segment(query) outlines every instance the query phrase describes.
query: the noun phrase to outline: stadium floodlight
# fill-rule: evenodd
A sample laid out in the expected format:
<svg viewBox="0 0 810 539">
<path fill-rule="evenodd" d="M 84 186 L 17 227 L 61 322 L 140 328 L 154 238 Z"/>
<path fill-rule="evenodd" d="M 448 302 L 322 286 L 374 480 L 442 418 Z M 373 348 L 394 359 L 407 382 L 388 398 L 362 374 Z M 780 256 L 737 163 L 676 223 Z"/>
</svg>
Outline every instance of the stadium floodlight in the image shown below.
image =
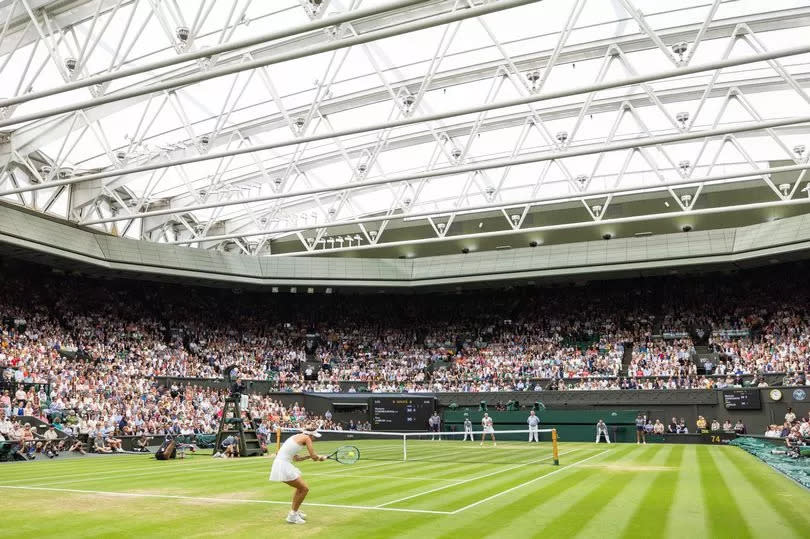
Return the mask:
<svg viewBox="0 0 810 539">
<path fill-rule="evenodd" d="M 803 154 L 805 153 L 806 149 L 805 145 L 801 144 L 794 146 L 793 150 L 796 155 L 800 158 L 802 158 Z"/>
<path fill-rule="evenodd" d="M 593 205 L 591 209 L 595 217 L 599 217 L 601 213 L 603 208 L 602 205 Z"/>
<path fill-rule="evenodd" d="M 541 77 L 540 73 L 537 69 L 529 72 L 526 76 L 528 81 L 531 85 L 532 90 L 537 90 L 537 84 Z"/>
<path fill-rule="evenodd" d="M 75 72 L 78 66 L 78 62 L 76 58 L 66 58 L 64 62 L 65 64 L 66 69 L 71 73 Z"/>
<path fill-rule="evenodd" d="M 176 35 L 181 45 L 185 45 L 190 37 L 190 29 L 185 26 L 181 26 L 176 29 Z"/>
<path fill-rule="evenodd" d="M 403 96 L 401 100 L 403 108 L 408 112 L 411 112 L 415 103 L 415 96 L 408 94 Z"/>
<path fill-rule="evenodd" d="M 485 104 L 412 118 L 408 118 L 325 133 L 243 148 L 234 148 L 223 152 L 187 157 L 169 162 L 151 163 L 123 170 L 109 171 L 83 175 L 68 182 L 30 185 L 0 192 L 1 196 L 112 177 L 232 156 L 269 150 L 287 146 L 409 125 L 525 104 L 646 82 L 676 76 L 683 76 L 695 73 L 810 52 L 810 45 L 703 64 L 683 67 L 676 70 L 634 77 L 555 92 L 522 97 L 493 104 Z M 693 133 L 683 133 L 649 139 L 646 144 L 635 141 L 623 141 L 598 150 L 599 152 L 619 150 L 644 145 L 657 145 L 761 129 L 767 129 L 809 122 L 808 116 L 765 121 Z M 0 128 L 40 118 L 100 105 L 111 101 L 108 95 L 88 103 L 82 103 L 22 116 L 9 120 L 0 120 Z M 510 159 L 512 165 L 551 160 L 545 157 L 528 156 L 520 159 Z M 176 213 L 175 209 L 164 209 L 130 215 L 117 220 L 137 218 L 156 215 L 158 211 Z M 554 159 L 597 153 L 590 149 L 569 152 L 565 155 L 553 156 Z M 219 201 L 210 207 L 242 203 L 246 201 Z M 318 192 L 344 189 L 343 185 L 325 188 L 317 187 Z M 447 174 L 437 170 L 428 173 L 431 178 Z M 146 86 L 146 93 L 154 93 L 159 85 Z M 270 200 L 269 196 L 253 197 L 252 202 Z M 14 100 L 0 101 L 0 106 L 12 105 Z M 82 224 L 98 224 L 108 221 L 94 220 Z M 122 99 L 123 93 L 115 92 L 116 100 Z M 462 11 L 468 15 L 475 8 Z M 506 6 L 505 1 L 495 5 L 502 7 Z M 371 182 L 366 181 L 361 186 L 368 186 Z M 392 183 L 387 177 L 383 183 Z M 492 164 L 487 168 L 499 168 Z"/>
<path fill-rule="evenodd" d="M 682 173 L 685 174 L 687 173 L 691 166 L 691 162 L 688 160 L 683 160 L 678 163 L 678 166 Z"/>
<path fill-rule="evenodd" d="M 564 144 L 568 139 L 569 135 L 567 131 L 561 131 L 556 134 L 556 139 L 560 144 Z"/>
<path fill-rule="evenodd" d="M 783 184 L 779 184 L 778 188 L 780 192 L 782 192 L 783 196 L 788 196 L 790 192 L 791 188 L 791 184 L 787 183 L 781 183 Z"/>
<path fill-rule="evenodd" d="M 690 116 L 689 112 L 678 112 L 676 115 L 676 121 L 680 124 L 681 128 L 685 128 Z"/>
<path fill-rule="evenodd" d="M 691 204 L 693 197 L 691 194 L 684 194 L 680 196 L 681 203 L 682 201 L 683 206 L 687 207 Z"/>
<path fill-rule="evenodd" d="M 679 60 L 683 61 L 683 55 L 687 52 L 688 48 L 688 44 L 685 42 L 678 42 L 672 46 L 672 51 L 679 56 Z"/>
</svg>

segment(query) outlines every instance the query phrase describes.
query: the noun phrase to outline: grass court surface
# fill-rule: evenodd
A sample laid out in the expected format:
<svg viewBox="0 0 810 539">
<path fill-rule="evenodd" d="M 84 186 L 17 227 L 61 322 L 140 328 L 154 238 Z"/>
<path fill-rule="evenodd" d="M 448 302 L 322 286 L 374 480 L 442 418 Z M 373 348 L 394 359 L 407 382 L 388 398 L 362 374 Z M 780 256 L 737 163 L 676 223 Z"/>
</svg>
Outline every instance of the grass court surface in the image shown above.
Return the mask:
<svg viewBox="0 0 810 539">
<path fill-rule="evenodd" d="M 311 490 L 302 509 L 308 513 L 307 525 L 289 525 L 284 522 L 292 490 L 287 485 L 267 482 L 271 458 L 215 459 L 200 454 L 184 460 L 156 461 L 146 455 L 117 455 L 101 458 L 50 460 L 0 465 L 0 510 L 8 537 L 232 537 L 409 537 L 423 539 L 435 537 L 672 537 L 685 538 L 810 537 L 810 492 L 737 448 L 721 446 L 560 443 L 560 466 L 552 466 L 550 443 L 501 442 L 497 448 L 453 441 L 408 443 L 413 459 L 406 462 L 363 458 L 390 450 L 390 441 L 357 441 L 362 460 L 349 466 L 330 461 L 298 463 Z M 342 444 L 335 442 L 318 442 L 314 445 L 321 455 Z"/>
</svg>

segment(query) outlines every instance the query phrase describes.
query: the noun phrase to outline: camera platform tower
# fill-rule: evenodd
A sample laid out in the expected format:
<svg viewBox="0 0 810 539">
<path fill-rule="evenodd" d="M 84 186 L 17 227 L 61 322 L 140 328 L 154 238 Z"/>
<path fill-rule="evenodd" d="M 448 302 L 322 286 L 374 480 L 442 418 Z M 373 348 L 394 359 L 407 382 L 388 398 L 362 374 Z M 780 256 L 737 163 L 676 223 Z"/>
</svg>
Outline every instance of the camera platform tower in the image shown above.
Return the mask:
<svg viewBox="0 0 810 539">
<path fill-rule="evenodd" d="M 242 396 L 237 394 L 226 397 L 216 439 L 216 451 L 222 451 L 221 442 L 228 436 L 238 436 L 239 456 L 262 456 L 261 444 L 256 433 L 256 426 L 248 410 L 246 413 L 246 418 L 242 418 L 243 402 Z"/>
</svg>

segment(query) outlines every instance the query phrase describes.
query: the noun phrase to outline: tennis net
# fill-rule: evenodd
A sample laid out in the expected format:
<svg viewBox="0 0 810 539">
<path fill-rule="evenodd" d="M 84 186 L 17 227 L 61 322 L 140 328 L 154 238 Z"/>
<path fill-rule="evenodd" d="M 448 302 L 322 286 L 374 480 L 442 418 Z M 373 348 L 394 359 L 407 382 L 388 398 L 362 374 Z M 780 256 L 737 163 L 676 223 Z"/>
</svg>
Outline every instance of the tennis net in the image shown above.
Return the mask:
<svg viewBox="0 0 810 539">
<path fill-rule="evenodd" d="M 530 430 L 503 430 L 494 432 L 495 441 L 490 434 L 479 430 L 468 433 L 454 431 L 440 432 L 398 432 L 322 430 L 314 448 L 321 454 L 333 451 L 344 444 L 358 447 L 361 460 L 470 462 L 475 463 L 487 462 L 496 463 L 526 463 L 541 461 L 558 464 L 558 450 L 555 429 L 539 429 L 538 433 L 539 443 L 529 443 Z M 292 429 L 281 429 L 275 432 L 277 448 L 289 437 L 301 431 Z"/>
</svg>

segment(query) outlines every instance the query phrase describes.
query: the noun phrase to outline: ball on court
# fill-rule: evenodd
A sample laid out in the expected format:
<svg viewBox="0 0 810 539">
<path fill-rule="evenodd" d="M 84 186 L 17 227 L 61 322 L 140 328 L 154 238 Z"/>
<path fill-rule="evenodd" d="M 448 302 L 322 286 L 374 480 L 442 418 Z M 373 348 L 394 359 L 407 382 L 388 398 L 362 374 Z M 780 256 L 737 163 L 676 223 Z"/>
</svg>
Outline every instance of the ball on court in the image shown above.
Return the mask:
<svg viewBox="0 0 810 539">
<path fill-rule="evenodd" d="M 348 456 L 351 457 L 355 456 L 355 453 L 353 451 L 349 451 L 351 452 L 348 452 Z"/>
</svg>

